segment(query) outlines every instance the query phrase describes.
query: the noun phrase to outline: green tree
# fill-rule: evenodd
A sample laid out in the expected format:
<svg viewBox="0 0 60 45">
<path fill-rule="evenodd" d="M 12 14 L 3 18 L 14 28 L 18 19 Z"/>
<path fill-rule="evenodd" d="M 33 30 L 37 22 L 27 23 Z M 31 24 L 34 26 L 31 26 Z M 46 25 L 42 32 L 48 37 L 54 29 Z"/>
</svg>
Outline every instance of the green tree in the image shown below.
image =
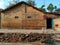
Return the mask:
<svg viewBox="0 0 60 45">
<path fill-rule="evenodd" d="M 57 9 L 57 6 L 55 6 L 55 9 Z"/>
<path fill-rule="evenodd" d="M 49 12 L 53 12 L 56 7 L 55 6 L 54 7 L 52 3 L 48 5 L 50 6 L 47 7 L 47 9 Z"/>
<path fill-rule="evenodd" d="M 26 2 L 30 5 L 35 6 L 36 5 L 34 0 L 27 0 Z"/>
<path fill-rule="evenodd" d="M 44 12 L 46 12 L 45 5 L 43 5 L 38 9 Z"/>
</svg>

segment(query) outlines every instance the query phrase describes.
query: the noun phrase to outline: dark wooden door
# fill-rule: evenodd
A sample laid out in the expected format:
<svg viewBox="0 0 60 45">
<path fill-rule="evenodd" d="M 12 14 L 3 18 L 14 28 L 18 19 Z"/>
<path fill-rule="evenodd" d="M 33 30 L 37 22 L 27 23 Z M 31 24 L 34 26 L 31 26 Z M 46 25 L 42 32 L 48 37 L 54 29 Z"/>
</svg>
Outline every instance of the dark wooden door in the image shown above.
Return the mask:
<svg viewBox="0 0 60 45">
<path fill-rule="evenodd" d="M 46 21 L 47 25 L 47 29 L 52 28 L 52 19 L 50 18 L 45 19 L 48 21 Z"/>
</svg>

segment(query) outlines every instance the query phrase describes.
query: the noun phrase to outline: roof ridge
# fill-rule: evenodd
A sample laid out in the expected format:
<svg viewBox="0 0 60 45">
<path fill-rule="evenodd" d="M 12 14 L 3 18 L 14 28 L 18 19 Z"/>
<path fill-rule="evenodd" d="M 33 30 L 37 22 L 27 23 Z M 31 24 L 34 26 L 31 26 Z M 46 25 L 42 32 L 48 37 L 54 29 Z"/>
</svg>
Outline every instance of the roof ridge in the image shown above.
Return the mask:
<svg viewBox="0 0 60 45">
<path fill-rule="evenodd" d="M 22 1 L 18 3 L 10 7 L 9 7 L 4 10 L 1 11 L 3 12 L 9 9 L 19 5 L 19 4 L 23 4 L 23 3 L 28 5 L 42 12 L 45 12 L 43 11 L 38 9 L 38 8 L 28 4 L 29 3 L 27 3 L 23 1 Z"/>
<path fill-rule="evenodd" d="M 55 14 L 57 13 L 49 12 L 45 12 L 41 10 L 38 9 L 38 8 L 31 5 L 30 5 L 24 1 L 22 1 L 12 6 L 5 9 L 6 10 L 1 10 L 1 12 L 3 12 L 12 8 L 14 8 L 14 7 L 24 3 L 25 4 L 30 6 L 37 10 L 42 12 L 45 13 L 51 14 Z"/>
</svg>

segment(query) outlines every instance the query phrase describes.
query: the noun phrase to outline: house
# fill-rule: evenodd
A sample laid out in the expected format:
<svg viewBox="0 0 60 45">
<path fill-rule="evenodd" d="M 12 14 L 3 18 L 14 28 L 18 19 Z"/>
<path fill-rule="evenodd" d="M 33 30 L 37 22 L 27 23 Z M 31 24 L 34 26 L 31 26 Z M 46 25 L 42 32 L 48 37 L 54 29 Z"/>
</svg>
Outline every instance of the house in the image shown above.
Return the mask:
<svg viewBox="0 0 60 45">
<path fill-rule="evenodd" d="M 56 31 L 60 31 L 60 16 L 57 17 L 59 18 L 55 18 L 54 21 L 54 28 Z"/>
<path fill-rule="evenodd" d="M 0 18 L 1 16 L 0 22 L 1 20 L 0 25 L 1 23 L 0 28 L 3 29 L 1 28 L 7 29 L 5 28 L 10 29 L 41 29 L 43 27 L 47 28 L 51 28 L 51 30 L 54 26 L 53 25 L 53 19 L 57 17 L 56 16 L 54 13 L 50 13 L 44 12 L 35 7 L 34 7 L 30 5 L 25 2 L 23 2 L 23 1 L 13 6 L 1 11 L 1 13 Z M 43 14 L 45 18 L 43 19 L 42 20 L 42 16 Z"/>
</svg>

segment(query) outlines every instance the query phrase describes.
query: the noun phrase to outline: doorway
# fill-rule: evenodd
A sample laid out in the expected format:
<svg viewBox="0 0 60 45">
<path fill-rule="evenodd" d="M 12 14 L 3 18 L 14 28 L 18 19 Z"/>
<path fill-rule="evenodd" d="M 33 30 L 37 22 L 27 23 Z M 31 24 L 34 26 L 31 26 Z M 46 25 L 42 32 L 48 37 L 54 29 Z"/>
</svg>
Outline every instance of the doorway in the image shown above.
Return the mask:
<svg viewBox="0 0 60 45">
<path fill-rule="evenodd" d="M 47 29 L 52 29 L 52 18 L 48 18 L 46 19 Z"/>
</svg>

